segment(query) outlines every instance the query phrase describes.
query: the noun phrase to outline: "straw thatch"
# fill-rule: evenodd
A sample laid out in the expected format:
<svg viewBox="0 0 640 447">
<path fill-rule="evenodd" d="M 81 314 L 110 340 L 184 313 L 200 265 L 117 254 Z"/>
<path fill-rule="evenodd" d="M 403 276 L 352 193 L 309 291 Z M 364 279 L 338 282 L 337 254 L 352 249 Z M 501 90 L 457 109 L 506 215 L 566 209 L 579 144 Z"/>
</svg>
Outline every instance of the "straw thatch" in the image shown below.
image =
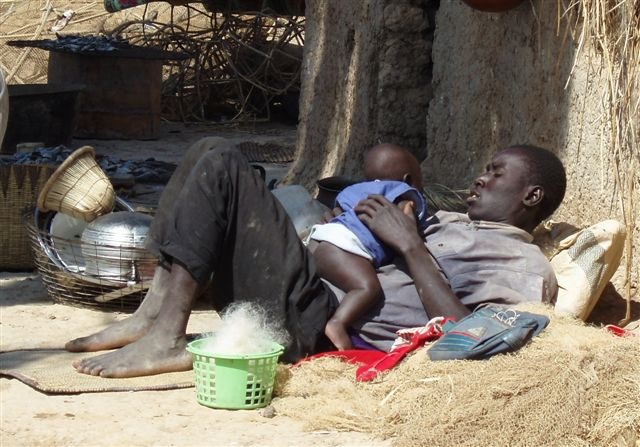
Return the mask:
<svg viewBox="0 0 640 447">
<path fill-rule="evenodd" d="M 497 356 L 485 361 L 429 361 L 422 348 L 373 383 L 355 383 L 355 367 L 335 359 L 321 359 L 306 363 L 290 371 L 288 377 L 280 373 L 274 405 L 279 413 L 303 420 L 308 430 L 349 430 L 373 433 L 381 438 L 390 438 L 396 446 L 443 445 L 487 446 L 493 445 L 633 446 L 640 436 L 640 338 L 618 338 L 601 329 L 584 325 L 577 321 L 553 316 L 547 308 L 529 306 L 527 310 L 549 315 L 552 320 L 548 328 L 528 345 L 515 354 Z"/>
</svg>

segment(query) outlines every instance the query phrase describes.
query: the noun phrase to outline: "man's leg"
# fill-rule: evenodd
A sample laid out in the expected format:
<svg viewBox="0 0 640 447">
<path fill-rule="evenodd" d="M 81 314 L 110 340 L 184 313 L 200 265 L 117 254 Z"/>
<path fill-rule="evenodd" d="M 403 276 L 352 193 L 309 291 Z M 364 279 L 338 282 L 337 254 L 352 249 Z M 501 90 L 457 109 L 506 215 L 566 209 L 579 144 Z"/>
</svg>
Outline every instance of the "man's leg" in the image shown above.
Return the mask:
<svg viewBox="0 0 640 447">
<path fill-rule="evenodd" d="M 172 224 L 174 206 L 178 200 L 187 179 L 201 158 L 211 150 L 230 147 L 230 143 L 227 139 L 219 137 L 206 137 L 199 140 L 192 145 L 186 153 L 164 189 L 160 198 L 156 212 L 153 219 L 146 244 L 147 248 L 155 254 L 159 255 L 159 249 L 169 228 L 166 228 Z"/>
<path fill-rule="evenodd" d="M 145 297 L 138 309 L 129 317 L 115 323 L 101 331 L 85 337 L 74 339 L 66 343 L 65 349 L 71 352 L 88 352 L 119 348 L 139 339 L 147 333 L 156 317 L 165 298 L 168 284 L 170 284 L 170 272 L 166 267 L 158 266 L 155 271 L 153 279 Z"/>
<path fill-rule="evenodd" d="M 79 372 L 87 374 L 106 377 L 132 377 L 187 370 L 191 368 L 192 362 L 191 356 L 186 350 L 186 328 L 191 311 L 192 303 L 199 285 L 181 264 L 175 260 L 172 265 L 168 285 L 167 296 L 172 298 L 162 300 L 158 313 L 147 333 L 141 338 L 113 352 L 82 360 L 73 364 Z"/>
<path fill-rule="evenodd" d="M 65 346 L 68 351 L 75 352 L 90 352 L 118 348 L 137 340 L 147 333 L 157 316 L 170 284 L 170 266 L 164 265 L 157 267 L 149 289 L 142 303 L 131 317 L 118 322 L 97 333 L 69 341 Z M 201 157 L 206 153 L 216 147 L 225 146 L 229 143 L 225 139 L 216 137 L 207 137 L 196 142 L 189 149 L 163 191 L 147 240 L 147 248 L 156 254 L 160 254 L 158 248 L 165 235 L 167 226 L 170 225 L 172 211 L 187 178 Z"/>
<path fill-rule="evenodd" d="M 298 237 L 294 226 L 283 207 L 267 188 L 263 180 L 240 153 L 228 148 L 217 148 L 203 156 L 183 189 L 177 203 L 174 218 L 160 250 L 166 257 L 180 260 L 199 283 L 204 284 L 213 274 L 215 301 L 221 307 L 234 301 L 252 301 L 267 311 L 273 324 L 287 330 L 291 337 L 283 356 L 284 361 L 294 361 L 307 354 L 328 348 L 324 327 L 336 304 L 335 299 L 322 282 L 310 255 Z"/>
<path fill-rule="evenodd" d="M 263 181 L 240 154 L 235 151 L 216 149 L 202 157 L 187 180 L 175 204 L 175 209 L 161 241 L 160 251 L 171 264 L 171 274 L 167 291 L 152 326 L 143 337 L 116 352 L 79 362 L 75 367 L 81 372 L 108 377 L 126 377 L 184 369 L 191 366 L 184 351 L 186 325 L 198 284 L 205 284 L 215 271 L 218 287 L 218 302 L 226 303 L 238 300 L 257 302 L 270 313 L 273 323 L 284 326 L 292 336 L 282 359 L 291 361 L 325 348 L 324 327 L 334 305 L 332 297 L 316 273 L 315 266 L 297 236 L 296 231 L 281 205 L 267 189 Z"/>
</svg>

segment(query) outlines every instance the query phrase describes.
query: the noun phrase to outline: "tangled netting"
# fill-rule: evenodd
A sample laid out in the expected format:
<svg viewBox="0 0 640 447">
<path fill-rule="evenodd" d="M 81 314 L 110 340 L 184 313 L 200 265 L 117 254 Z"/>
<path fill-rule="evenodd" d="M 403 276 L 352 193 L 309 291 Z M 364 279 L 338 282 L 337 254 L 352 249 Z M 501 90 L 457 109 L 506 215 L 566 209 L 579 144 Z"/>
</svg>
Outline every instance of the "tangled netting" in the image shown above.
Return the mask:
<svg viewBox="0 0 640 447">
<path fill-rule="evenodd" d="M 488 360 L 429 361 L 424 350 L 419 350 L 386 374 L 369 383 L 355 383 L 355 366 L 330 358 L 324 358 L 304 363 L 292 369 L 281 368 L 278 372 L 275 392 L 279 397 L 273 403 L 278 413 L 302 420 L 309 430 L 335 430 L 368 432 L 377 437 L 391 439 L 394 446 L 456 446 L 635 446 L 640 434 L 640 337 L 620 338 L 598 328 L 568 318 L 554 316 L 550 308 L 529 306 L 525 310 L 549 315 L 551 324 L 530 343 L 514 354 L 498 355 Z"/>
<path fill-rule="evenodd" d="M 186 8 L 180 8 L 180 17 L 174 17 L 174 7 L 168 24 L 147 19 L 124 22 L 111 32 L 111 36 L 125 39 L 134 45 L 154 47 L 169 51 L 186 53 L 191 57 L 186 60 L 170 60 L 166 62 L 163 78 L 163 116 L 170 120 L 193 121 L 225 121 L 270 120 L 275 111 L 293 120 L 297 119 L 297 112 L 304 33 L 304 17 L 271 15 L 267 12 L 244 14 L 224 14 L 198 9 L 190 5 Z"/>
</svg>

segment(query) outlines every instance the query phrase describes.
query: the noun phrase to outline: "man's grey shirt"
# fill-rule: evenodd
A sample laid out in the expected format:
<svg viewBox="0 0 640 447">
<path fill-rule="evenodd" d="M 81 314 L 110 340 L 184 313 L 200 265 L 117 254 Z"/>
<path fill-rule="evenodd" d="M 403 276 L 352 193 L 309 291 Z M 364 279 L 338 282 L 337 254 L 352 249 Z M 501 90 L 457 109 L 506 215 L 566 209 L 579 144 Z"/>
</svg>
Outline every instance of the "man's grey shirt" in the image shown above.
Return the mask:
<svg viewBox="0 0 640 447">
<path fill-rule="evenodd" d="M 532 243 L 532 236 L 525 231 L 508 224 L 480 221 L 471 221 L 466 214 L 440 211 L 435 215 L 425 232 L 425 244 L 454 293 L 471 310 L 480 304 L 489 302 L 510 305 L 528 302 L 552 302 L 557 292 L 557 281 L 550 264 L 539 248 Z M 392 264 L 381 267 L 377 272 L 386 298 L 369 312 L 361 317 L 355 326 L 363 339 L 378 348 L 388 351 L 396 337 L 395 332 L 399 329 L 424 326 L 430 318 L 438 315 L 427 316 L 415 286 L 402 259 L 397 257 Z M 330 285 L 340 301 L 345 293 Z"/>
</svg>

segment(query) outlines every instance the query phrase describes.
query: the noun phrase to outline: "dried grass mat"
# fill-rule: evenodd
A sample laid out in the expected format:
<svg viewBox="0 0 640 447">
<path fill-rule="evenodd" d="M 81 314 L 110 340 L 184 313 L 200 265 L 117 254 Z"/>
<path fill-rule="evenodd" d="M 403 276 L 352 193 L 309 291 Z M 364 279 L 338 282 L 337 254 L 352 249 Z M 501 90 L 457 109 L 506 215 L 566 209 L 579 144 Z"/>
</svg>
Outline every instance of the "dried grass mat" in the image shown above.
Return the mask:
<svg viewBox="0 0 640 447">
<path fill-rule="evenodd" d="M 61 349 L 39 349 L 37 350 L 19 350 L 0 353 L 0 376 L 7 376 L 15 378 L 32 387 L 42 392 L 52 394 L 70 394 L 96 392 L 132 391 L 155 390 L 164 390 L 194 387 L 193 371 L 160 374 L 151 376 L 131 378 L 115 379 L 96 377 L 79 373 L 72 366 L 72 361 L 91 355 L 86 353 L 71 353 Z"/>
<path fill-rule="evenodd" d="M 532 308 L 526 310 L 549 315 L 552 322 L 540 335 L 517 353 L 497 356 L 485 361 L 429 361 L 424 349 L 417 351 L 396 367 L 371 383 L 355 383 L 355 367 L 335 359 L 324 358 L 304 363 L 292 370 L 289 377 L 279 376 L 276 385 L 277 398 L 273 404 L 279 414 L 302 420 L 308 430 L 336 430 L 365 432 L 384 439 L 391 439 L 394 446 L 558 446 L 637 446 L 640 441 L 640 337 L 617 338 L 600 328 L 584 325 L 577 321 L 553 316 L 545 309 Z"/>
</svg>

